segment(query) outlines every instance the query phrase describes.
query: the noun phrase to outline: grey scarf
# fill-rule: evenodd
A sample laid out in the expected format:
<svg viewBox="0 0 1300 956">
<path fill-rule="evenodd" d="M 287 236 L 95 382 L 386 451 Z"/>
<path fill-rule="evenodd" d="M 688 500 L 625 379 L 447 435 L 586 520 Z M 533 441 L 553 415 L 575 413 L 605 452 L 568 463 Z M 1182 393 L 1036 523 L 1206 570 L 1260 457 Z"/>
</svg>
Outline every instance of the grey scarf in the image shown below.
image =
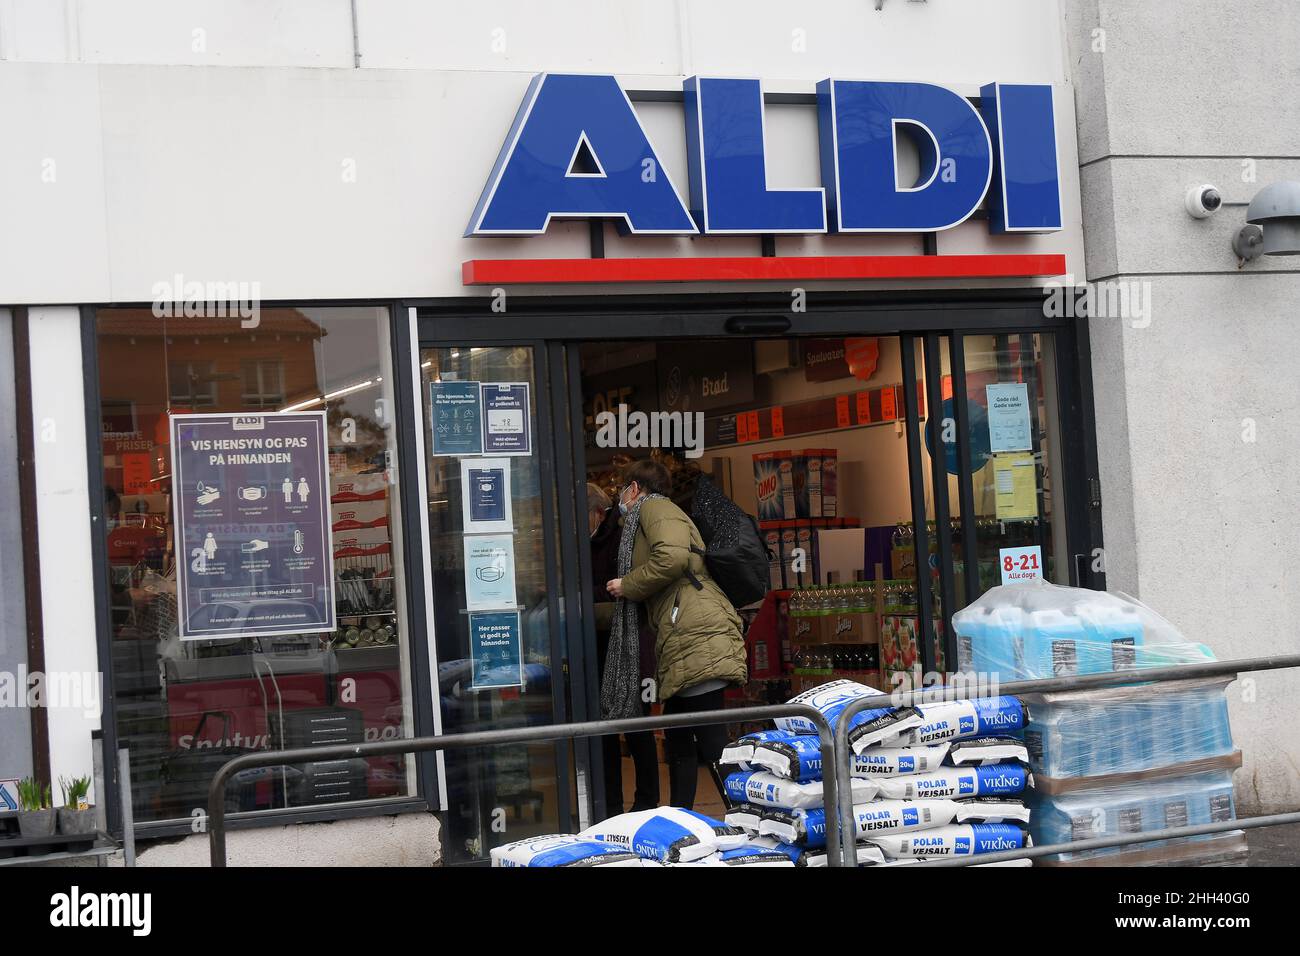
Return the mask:
<svg viewBox="0 0 1300 956">
<path fill-rule="evenodd" d="M 639 602 L 617 598 L 610 633 L 600 694 L 602 719 L 622 719 L 642 716 L 640 688 Z M 648 499 L 663 498 L 658 494 L 649 494 L 635 502 L 624 517 L 618 553 L 617 566 L 618 575 L 621 579 L 632 570 L 633 551 L 642 504 Z"/>
</svg>

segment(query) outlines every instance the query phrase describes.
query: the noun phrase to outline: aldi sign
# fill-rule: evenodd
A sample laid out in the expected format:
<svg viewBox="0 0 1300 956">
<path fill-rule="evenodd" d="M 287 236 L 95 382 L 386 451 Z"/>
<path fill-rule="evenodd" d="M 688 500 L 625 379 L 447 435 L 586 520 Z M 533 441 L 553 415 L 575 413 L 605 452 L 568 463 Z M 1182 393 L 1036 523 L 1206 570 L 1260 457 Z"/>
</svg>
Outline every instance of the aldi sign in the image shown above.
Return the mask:
<svg viewBox="0 0 1300 956">
<path fill-rule="evenodd" d="M 1062 229 L 1061 195 L 1051 85 L 989 83 L 982 87 L 977 106 L 949 88 L 927 83 L 827 79 L 817 84 L 821 186 L 796 189 L 769 189 L 766 180 L 764 104 L 760 80 L 690 77 L 682 84 L 688 156 L 688 191 L 679 191 L 680 172 L 666 169 L 623 89 L 612 75 L 542 74 L 533 77 L 466 230 L 466 236 L 518 236 L 542 234 L 554 218 L 609 218 L 628 233 L 642 235 L 696 235 L 936 232 L 966 222 L 987 199 L 992 233 L 1046 233 Z M 920 174 L 915 183 L 899 184 L 899 143 L 910 139 L 920 158 Z"/>
</svg>

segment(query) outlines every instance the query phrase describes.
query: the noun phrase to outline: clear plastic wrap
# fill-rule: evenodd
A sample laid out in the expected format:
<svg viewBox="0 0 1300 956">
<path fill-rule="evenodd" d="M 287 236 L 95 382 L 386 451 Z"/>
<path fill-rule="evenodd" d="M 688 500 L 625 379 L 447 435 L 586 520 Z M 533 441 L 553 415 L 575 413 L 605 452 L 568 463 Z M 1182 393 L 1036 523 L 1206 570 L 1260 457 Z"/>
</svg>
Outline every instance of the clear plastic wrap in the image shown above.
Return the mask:
<svg viewBox="0 0 1300 956">
<path fill-rule="evenodd" d="M 1096 838 L 1135 834 L 1176 827 L 1201 825 L 1236 819 L 1231 771 L 1222 771 L 1159 779 L 1148 779 L 1111 787 L 1100 787 L 1054 795 L 1038 793 L 1033 796 L 1030 829 L 1036 845 L 1067 843 Z M 1194 862 L 1197 852 L 1215 852 L 1241 831 L 1230 831 L 1226 834 L 1210 834 L 1057 855 L 1053 861 L 1078 861 L 1107 858 L 1122 864 L 1121 855 L 1136 863 Z"/>
<path fill-rule="evenodd" d="M 1234 753 L 1225 692 L 1231 677 L 1225 677 L 1026 696 L 1029 721 L 1024 737 L 1032 768 L 1040 778 L 1071 778 L 1135 774 L 1227 757 Z M 1182 772 L 1202 769 L 1192 765 Z"/>
<path fill-rule="evenodd" d="M 1215 660 L 1211 651 L 1204 645 L 1188 642 L 1173 625 L 1141 602 L 1122 594 L 1063 587 L 1040 580 L 993 588 L 952 617 L 957 640 L 959 669 L 1002 681 L 1051 678 Z"/>
</svg>

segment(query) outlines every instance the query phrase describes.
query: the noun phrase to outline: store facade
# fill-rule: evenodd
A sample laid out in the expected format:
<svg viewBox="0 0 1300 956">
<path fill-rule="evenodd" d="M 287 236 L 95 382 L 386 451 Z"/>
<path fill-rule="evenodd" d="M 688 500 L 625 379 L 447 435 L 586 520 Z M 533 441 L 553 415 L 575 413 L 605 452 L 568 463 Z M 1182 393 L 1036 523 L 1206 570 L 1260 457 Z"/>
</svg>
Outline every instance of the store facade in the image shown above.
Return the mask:
<svg viewBox="0 0 1300 956">
<path fill-rule="evenodd" d="M 155 859 L 196 859 L 205 789 L 216 755 L 309 741 L 320 731 L 359 741 L 599 717 L 594 581 L 586 527 L 587 482 L 616 493 L 620 464 L 653 453 L 699 468 L 775 535 L 774 586 L 904 580 L 914 568 L 917 671 L 952 670 L 951 615 L 999 580 L 1004 551 L 1035 549 L 1049 580 L 1106 587 L 1089 326 L 1045 304 L 1044 288 L 1086 275 L 1073 82 L 1057 4 L 1005 5 L 826 4 L 793 21 L 773 5 L 766 23 L 708 4 L 679 4 L 676 18 L 580 3 L 582 30 L 540 21 L 524 7 L 455 12 L 455 29 L 436 28 L 420 5 L 361 6 L 360 49 L 339 47 L 338 22 L 302 27 L 276 53 L 235 43 L 237 66 L 168 55 L 161 35 L 137 64 L 9 62 L 0 71 L 14 115 L 56 172 L 44 199 L 24 199 L 36 242 L 14 243 L 3 299 L 31 347 L 32 420 L 56 422 L 58 441 L 35 443 L 35 500 L 47 667 L 105 673 L 104 716 L 51 709 L 43 725 L 56 777 L 87 762 L 92 730 L 131 753 L 134 817 L 147 836 L 192 836 Z M 410 861 L 474 862 L 504 839 L 574 827 L 610 804 L 599 744 L 288 767 L 237 782 L 228 803 L 251 854 L 283 852 L 295 824 L 350 819 L 312 836 L 326 859 L 370 860 L 352 846 L 379 819 L 391 831 L 374 842 Z M 260 550 L 309 577 L 328 606 L 299 631 L 213 610 L 235 585 L 213 569 L 262 569 Z M 319 429 L 255 476 L 223 470 L 184 486 L 185 469 L 235 467 L 207 452 L 247 448 L 243 425 L 289 420 Z M 839 472 L 836 503 L 773 502 L 758 473 L 793 458 Z M 780 558 L 782 537 L 808 548 L 828 532 L 852 553 L 795 570 Z M 788 694 L 790 669 L 750 662 L 753 679 L 736 702 Z M 636 416 L 678 416 L 666 441 L 636 435 Z M 297 532 L 329 526 L 320 550 Z M 105 802 L 118 820 L 111 756 Z M 199 447 L 199 422 L 226 444 Z M 305 597 L 274 613 L 310 615 Z M 120 39 L 98 23 L 104 49 Z"/>
</svg>

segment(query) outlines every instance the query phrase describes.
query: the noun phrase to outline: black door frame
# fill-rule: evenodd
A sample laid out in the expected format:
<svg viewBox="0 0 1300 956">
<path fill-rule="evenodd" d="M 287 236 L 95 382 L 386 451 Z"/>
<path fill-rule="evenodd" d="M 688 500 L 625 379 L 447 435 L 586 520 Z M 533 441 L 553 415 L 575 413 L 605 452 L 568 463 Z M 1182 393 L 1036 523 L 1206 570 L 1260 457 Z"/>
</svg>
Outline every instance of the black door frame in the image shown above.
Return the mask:
<svg viewBox="0 0 1300 956">
<path fill-rule="evenodd" d="M 568 373 L 561 357 L 556 356 L 557 344 L 535 337 L 509 340 L 509 345 L 531 349 L 536 393 L 533 400 L 536 419 L 535 445 L 542 496 L 541 516 L 547 594 L 559 598 L 547 602 L 548 630 L 550 635 L 551 715 L 553 724 L 583 719 L 579 706 L 585 706 L 586 687 L 572 687 L 569 649 L 575 639 L 580 640 L 584 622 L 569 610 L 577 605 L 579 589 L 573 573 L 583 549 L 577 548 L 574 493 L 564 493 L 565 488 L 572 489 L 573 458 L 568 446 L 571 423 L 567 417 L 568 397 L 564 387 L 553 387 L 553 382 L 564 382 Z M 558 824 L 562 832 L 574 831 L 575 796 L 569 783 L 575 766 L 587 771 L 591 765 L 584 762 L 592 739 L 584 738 L 572 744 L 578 761 L 571 760 L 570 742 L 560 741 L 553 743 L 556 766 Z M 474 334 L 479 329 L 449 325 L 432 338 L 422 325 L 416 347 L 417 357 L 424 349 L 493 347 L 505 344 L 502 339 Z M 489 820 L 493 808 L 484 803 L 487 791 L 479 792 L 480 818 Z M 547 500 L 546 489 L 557 489 L 554 508 Z M 415 383 L 423 407 L 422 379 Z M 417 427 L 428 428 L 422 415 Z M 420 520 L 428 520 L 427 513 L 421 511 Z M 441 706 L 437 694 L 433 706 Z"/>
<path fill-rule="evenodd" d="M 924 429 L 931 431 L 931 448 L 942 442 L 941 342 L 946 337 L 953 382 L 955 434 L 963 560 L 967 569 L 977 568 L 975 523 L 970 465 L 965 445 L 969 414 L 965 385 L 965 335 L 1054 333 L 1062 471 L 1054 481 L 1059 520 L 1065 521 L 1069 584 L 1104 590 L 1104 570 L 1085 558 L 1102 552 L 1101 519 L 1087 322 L 1046 315 L 1042 289 L 939 292 L 821 293 L 808 297 L 806 311 L 791 313 L 792 296 L 786 293 L 532 296 L 497 289 L 485 297 L 410 301 L 403 304 L 417 307 L 418 347 L 441 343 L 492 345 L 541 343 L 548 379 L 563 386 L 538 399 L 554 422 L 568 420 L 562 434 L 543 444 L 554 459 L 550 473 L 560 482 L 558 525 L 564 569 L 566 607 L 581 609 L 564 620 L 568 671 L 563 672 L 576 720 L 599 718 L 595 661 L 589 554 L 578 545 L 585 504 L 575 500 L 578 476 L 586 472 L 576 347 L 582 342 L 638 339 L 811 337 L 845 335 L 894 335 L 900 339 L 904 395 L 917 396 L 916 354 L 918 344 L 926 379 L 925 424 L 921 424 L 915 397 L 905 404 L 917 571 L 927 567 L 929 550 L 921 457 Z M 931 455 L 939 554 L 953 554 L 945 456 Z M 944 614 L 945 659 L 955 670 L 958 650 L 950 621 L 956 599 L 953 561 L 943 560 L 938 583 Z M 599 739 L 590 737 L 586 754 L 575 751 L 591 770 L 590 787 L 597 815 L 605 809 Z M 931 635 L 933 598 L 929 576 L 918 572 L 921 635 Z M 964 574 L 963 605 L 978 596 L 978 574 Z M 933 642 L 922 640 L 923 670 L 936 670 Z"/>
</svg>

